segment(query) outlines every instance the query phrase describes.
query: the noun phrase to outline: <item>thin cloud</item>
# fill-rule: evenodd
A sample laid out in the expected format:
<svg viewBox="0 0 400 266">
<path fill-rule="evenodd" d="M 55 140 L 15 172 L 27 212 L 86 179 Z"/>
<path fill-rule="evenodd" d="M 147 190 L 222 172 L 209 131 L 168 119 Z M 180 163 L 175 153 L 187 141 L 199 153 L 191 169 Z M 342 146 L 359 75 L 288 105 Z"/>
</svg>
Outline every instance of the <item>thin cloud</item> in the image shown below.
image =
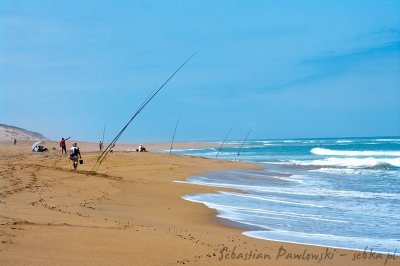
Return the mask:
<svg viewBox="0 0 400 266">
<path fill-rule="evenodd" d="M 305 59 L 299 62 L 298 67 L 302 69 L 308 69 L 308 74 L 307 74 L 293 78 L 289 78 L 284 82 L 271 83 L 271 84 L 261 87 L 255 90 L 262 91 L 273 91 L 285 89 L 318 81 L 345 73 L 350 68 L 357 67 L 360 63 L 365 63 L 372 59 L 379 58 L 386 58 L 390 56 L 394 58 L 398 58 L 399 64 L 400 66 L 400 41 L 395 41 L 386 44 L 368 47 L 369 48 L 362 48 L 342 53 L 335 53 L 325 54 Z"/>
<path fill-rule="evenodd" d="M 354 50 L 339 54 L 322 55 L 311 58 L 305 59 L 300 63 L 307 65 L 316 65 L 320 66 L 326 64 L 338 63 L 345 64 L 351 61 L 352 63 L 356 60 L 364 60 L 369 58 L 378 56 L 382 57 L 391 54 L 400 52 L 400 41 L 396 41 L 392 42 L 386 43 L 382 45 L 378 45 L 365 48 L 359 49 Z"/>
</svg>

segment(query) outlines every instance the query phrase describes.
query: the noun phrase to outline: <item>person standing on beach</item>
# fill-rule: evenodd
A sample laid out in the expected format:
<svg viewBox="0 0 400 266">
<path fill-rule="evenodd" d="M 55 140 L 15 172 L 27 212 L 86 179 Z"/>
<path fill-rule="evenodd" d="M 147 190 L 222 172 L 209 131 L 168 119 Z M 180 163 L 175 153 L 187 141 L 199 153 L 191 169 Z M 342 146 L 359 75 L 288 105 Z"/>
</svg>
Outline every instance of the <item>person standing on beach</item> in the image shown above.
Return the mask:
<svg viewBox="0 0 400 266">
<path fill-rule="evenodd" d="M 16 145 L 17 143 L 17 139 L 15 137 L 13 140 L 13 145 Z"/>
<path fill-rule="evenodd" d="M 103 149 L 103 142 L 101 141 L 100 140 L 99 145 L 100 153 Z"/>
<path fill-rule="evenodd" d="M 75 170 L 76 170 L 78 163 L 78 159 L 80 159 L 82 158 L 81 155 L 79 148 L 77 145 L 76 141 L 71 148 L 70 156 L 70 160 L 74 161 L 73 162 L 73 166 Z"/>
<path fill-rule="evenodd" d="M 67 154 L 66 147 L 66 140 L 70 139 L 70 137 L 69 137 L 66 139 L 62 138 L 60 142 L 60 146 L 62 150 L 62 155 L 65 151 L 65 154 Z"/>
</svg>

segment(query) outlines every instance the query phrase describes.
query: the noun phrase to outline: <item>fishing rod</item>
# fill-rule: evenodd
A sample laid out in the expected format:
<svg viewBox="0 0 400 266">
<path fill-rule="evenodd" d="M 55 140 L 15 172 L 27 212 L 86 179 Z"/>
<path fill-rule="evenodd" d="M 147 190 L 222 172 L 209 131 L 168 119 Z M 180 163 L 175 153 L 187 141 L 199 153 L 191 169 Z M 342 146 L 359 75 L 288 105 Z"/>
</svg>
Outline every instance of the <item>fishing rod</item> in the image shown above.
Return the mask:
<svg viewBox="0 0 400 266">
<path fill-rule="evenodd" d="M 173 144 L 177 128 L 180 120 L 180 115 L 179 117 L 175 127 L 173 135 L 171 142 L 170 149 L 169 153 L 171 153 L 173 146 Z"/>
<path fill-rule="evenodd" d="M 100 165 L 106 156 L 110 153 L 116 142 L 122 134 L 134 117 L 137 116 L 140 111 L 144 106 L 149 99 L 150 99 L 153 94 L 155 90 L 156 89 L 153 89 L 144 101 L 131 119 L 125 126 L 110 143 L 106 148 L 101 154 L 98 158 L 95 165 L 92 169 L 92 171 L 97 167 L 95 166 L 100 166 Z"/>
<path fill-rule="evenodd" d="M 154 92 L 155 92 L 156 88 L 154 88 L 148 95 L 144 101 L 142 103 L 139 108 L 137 112 L 136 112 L 134 116 L 138 115 L 139 111 L 140 112 L 139 110 L 141 110 L 149 99 L 150 99 Z M 133 119 L 131 119 L 128 123 L 119 133 L 113 140 L 110 144 L 112 149 L 113 145 L 114 147 L 116 142 L 117 141 L 129 124 Z"/>
<path fill-rule="evenodd" d="M 132 117 L 128 122 L 111 142 L 98 158 L 95 165 L 92 170 L 101 164 L 110 151 L 115 145 L 119 138 L 129 125 L 139 114 L 148 104 L 161 90 L 180 70 L 183 66 L 197 54 L 197 52 L 195 52 L 164 82 L 154 93 L 154 90 L 153 90 Z"/>
<path fill-rule="evenodd" d="M 221 145 L 218 150 L 215 158 L 217 158 L 219 154 L 219 153 L 222 149 L 222 148 L 225 143 L 227 139 L 231 133 L 234 127 L 235 126 L 232 126 L 225 137 Z"/>
<path fill-rule="evenodd" d="M 122 134 L 129 124 L 133 119 L 131 119 L 128 123 L 118 134 L 112 141 L 106 149 L 100 156 L 98 159 L 98 161 L 101 156 L 105 157 L 111 150 L 115 145 L 116 142 Z M 144 106 L 146 103 L 151 97 L 156 89 L 157 88 L 153 89 L 142 103 L 139 108 L 137 112 L 135 113 L 133 118 L 138 115 L 138 114 L 143 107 L 144 109 Z M 111 147 L 110 148 L 109 152 L 105 153 L 106 151 L 109 147 Z M 101 163 L 103 159 L 101 159 L 100 163 Z"/>
<path fill-rule="evenodd" d="M 242 151 L 243 146 L 246 141 L 252 130 L 249 130 L 249 131 L 246 136 L 242 143 L 238 152 L 237 153 L 235 161 L 236 159 L 237 161 L 237 158 L 240 154 L 241 149 Z"/>
<path fill-rule="evenodd" d="M 107 147 L 97 160 L 96 165 L 92 168 L 95 168 L 97 164 L 99 167 L 100 165 L 104 159 L 108 154 L 119 138 L 125 130 L 133 120 L 144 108 L 159 92 L 175 75 L 197 52 L 196 52 L 189 57 L 171 76 L 162 84 L 158 90 L 153 89 L 153 90 L 148 96 L 145 101 L 144 101 L 136 112 L 128 122 Z"/>
</svg>

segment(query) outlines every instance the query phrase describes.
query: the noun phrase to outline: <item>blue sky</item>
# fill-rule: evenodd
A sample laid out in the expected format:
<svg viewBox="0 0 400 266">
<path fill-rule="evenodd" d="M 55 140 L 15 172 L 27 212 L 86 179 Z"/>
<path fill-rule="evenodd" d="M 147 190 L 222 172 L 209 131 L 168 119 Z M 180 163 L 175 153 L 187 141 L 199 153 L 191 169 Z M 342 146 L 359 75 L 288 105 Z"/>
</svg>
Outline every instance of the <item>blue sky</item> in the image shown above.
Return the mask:
<svg viewBox="0 0 400 266">
<path fill-rule="evenodd" d="M 167 141 L 171 138 L 177 119 L 182 116 L 175 140 L 221 140 L 234 123 L 232 138 L 243 139 L 249 129 L 254 129 L 251 138 L 282 138 L 384 136 L 400 135 L 400 1 L 163 1 L 17 1 L 5 0 L 0 5 L 0 122 L 40 132 L 52 139 L 70 136 L 76 139 L 98 141 L 101 137 L 104 123 L 107 122 L 106 140 L 110 140 L 130 118 L 152 89 L 158 88 L 194 51 L 198 53 L 132 123 L 120 140 L 125 141 Z"/>
</svg>

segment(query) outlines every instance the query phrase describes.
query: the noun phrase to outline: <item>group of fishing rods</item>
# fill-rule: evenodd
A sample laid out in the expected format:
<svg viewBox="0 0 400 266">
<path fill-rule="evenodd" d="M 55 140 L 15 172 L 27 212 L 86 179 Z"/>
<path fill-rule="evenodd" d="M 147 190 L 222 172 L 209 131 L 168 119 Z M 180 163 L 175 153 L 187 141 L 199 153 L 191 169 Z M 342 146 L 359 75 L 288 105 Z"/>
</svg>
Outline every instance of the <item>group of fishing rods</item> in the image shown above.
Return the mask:
<svg viewBox="0 0 400 266">
<path fill-rule="evenodd" d="M 215 157 L 216 158 L 218 158 L 219 153 L 221 152 L 224 145 L 228 139 L 229 136 L 233 129 L 233 126 L 228 132 L 226 136 L 222 142 L 220 147 L 218 148 L 217 153 Z M 237 160 L 238 155 L 239 156 L 242 149 L 249 136 L 252 131 L 251 128 L 246 135 L 246 136 L 243 141 L 242 141 L 237 153 L 236 156 L 235 160 Z"/>
<path fill-rule="evenodd" d="M 152 100 L 165 86 L 197 53 L 196 51 L 165 81 L 157 90 L 155 89 L 152 91 L 150 93 L 147 97 L 132 116 L 131 118 L 108 145 L 100 155 L 97 159 L 95 164 L 92 170 L 95 171 L 99 168 L 101 164 L 107 156 L 112 150 L 123 133 L 128 127 L 131 123 L 143 110 Z M 179 124 L 180 118 L 179 117 L 174 130 L 173 136 L 171 142 L 169 153 L 172 153 L 173 145 L 177 129 Z M 227 134 L 217 152 L 216 157 L 217 158 L 228 138 L 233 129 L 232 127 Z M 238 151 L 236 155 L 236 160 L 239 155 L 252 130 L 249 130 Z M 104 126 L 103 133 L 102 143 L 104 143 L 104 136 L 106 127 L 106 123 Z"/>
<path fill-rule="evenodd" d="M 222 151 L 223 147 L 228 139 L 230 135 L 233 130 L 234 126 L 232 126 L 225 137 L 221 144 L 217 150 L 217 152 L 215 158 L 218 158 L 220 152 Z M 240 153 L 252 130 L 249 130 L 241 144 L 236 155 L 235 161 L 237 158 L 240 154 Z M 173 145 L 177 129 L 178 125 L 179 125 L 180 117 L 179 117 L 174 130 L 173 136 L 171 142 L 169 153 L 171 153 L 173 148 Z"/>
</svg>

